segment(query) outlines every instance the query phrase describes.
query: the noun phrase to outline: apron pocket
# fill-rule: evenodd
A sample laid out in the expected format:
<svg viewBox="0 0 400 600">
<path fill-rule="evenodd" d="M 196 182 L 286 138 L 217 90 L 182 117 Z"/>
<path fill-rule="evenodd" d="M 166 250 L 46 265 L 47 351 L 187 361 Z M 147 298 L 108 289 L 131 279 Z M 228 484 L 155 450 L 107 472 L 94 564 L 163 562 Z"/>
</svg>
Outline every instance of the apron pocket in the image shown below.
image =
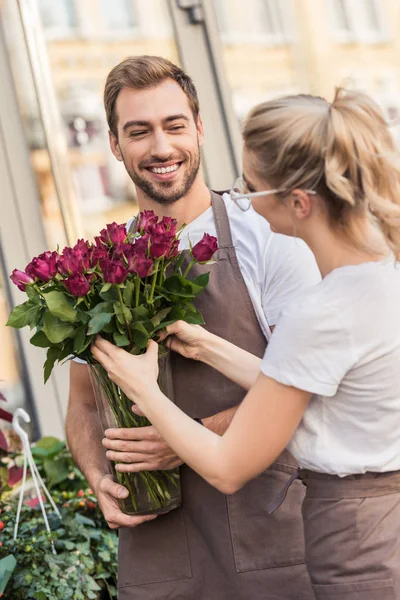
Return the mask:
<svg viewBox="0 0 400 600">
<path fill-rule="evenodd" d="M 174 581 L 191 578 L 192 574 L 185 526 L 182 508 L 180 507 L 164 515 L 160 515 L 156 520 L 141 524 L 135 528 L 120 528 L 119 533 L 118 566 L 118 588 L 161 582 Z"/>
<path fill-rule="evenodd" d="M 312 585 L 316 600 L 396 600 L 393 584 L 393 580 L 389 578 L 380 580 L 339 584 L 317 585 Z"/>
<path fill-rule="evenodd" d="M 268 505 L 281 491 L 291 474 L 280 470 L 274 470 L 280 468 L 280 464 L 273 466 L 234 495 L 227 496 L 228 509 L 233 549 L 237 572 L 241 572 L 264 569 L 289 566 L 304 563 L 304 538 L 301 511 L 301 506 L 305 492 L 303 484 L 298 480 L 294 481 L 288 491 L 286 499 L 278 509 L 271 515 L 267 514 Z"/>
</svg>

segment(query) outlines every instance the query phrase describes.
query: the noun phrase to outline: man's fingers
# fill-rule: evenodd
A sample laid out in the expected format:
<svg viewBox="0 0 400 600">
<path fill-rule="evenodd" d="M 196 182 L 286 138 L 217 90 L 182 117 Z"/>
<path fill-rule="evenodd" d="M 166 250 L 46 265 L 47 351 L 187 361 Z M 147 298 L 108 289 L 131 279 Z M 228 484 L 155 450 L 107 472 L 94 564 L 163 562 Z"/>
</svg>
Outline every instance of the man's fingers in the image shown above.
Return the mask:
<svg viewBox="0 0 400 600">
<path fill-rule="evenodd" d="M 151 471 L 160 470 L 161 468 L 159 464 L 155 464 L 144 462 L 140 462 L 136 463 L 119 463 L 115 465 L 115 469 L 119 472 L 124 473 L 136 473 L 144 471 Z"/>
<path fill-rule="evenodd" d="M 106 439 L 117 440 L 122 440 L 139 441 L 141 440 L 154 441 L 160 438 L 153 426 L 144 426 L 146 427 L 124 428 L 111 428 L 106 430 L 105 433 Z"/>
<path fill-rule="evenodd" d="M 126 498 L 129 494 L 128 490 L 123 486 L 115 482 L 109 477 L 103 478 L 100 484 L 100 491 L 118 499 Z"/>
<path fill-rule="evenodd" d="M 152 458 L 153 454 L 141 454 L 133 452 L 120 452 L 108 450 L 106 454 L 107 458 L 111 461 L 115 461 L 125 463 L 143 463 L 148 461 Z"/>
<path fill-rule="evenodd" d="M 110 528 L 114 529 L 120 527 L 135 527 L 140 525 L 148 521 L 154 520 L 159 515 L 152 515 L 134 516 L 126 515 L 121 512 L 114 515 L 106 520 Z"/>
</svg>

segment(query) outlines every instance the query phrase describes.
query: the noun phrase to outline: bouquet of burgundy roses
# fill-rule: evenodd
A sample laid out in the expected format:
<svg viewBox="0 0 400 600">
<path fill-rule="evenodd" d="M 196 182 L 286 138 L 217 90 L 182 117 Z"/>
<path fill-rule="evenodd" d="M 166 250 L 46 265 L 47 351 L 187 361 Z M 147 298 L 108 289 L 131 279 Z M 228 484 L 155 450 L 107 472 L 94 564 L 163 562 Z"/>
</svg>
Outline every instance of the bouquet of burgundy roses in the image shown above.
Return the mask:
<svg viewBox="0 0 400 600">
<path fill-rule="evenodd" d="M 24 271 L 15 269 L 10 277 L 20 290 L 27 294 L 28 300 L 12 309 L 7 325 L 16 328 L 28 326 L 34 331 L 31 344 L 48 349 L 44 369 L 44 377 L 46 382 L 56 362 L 75 356 L 83 359 L 90 365 L 93 385 L 103 427 L 137 427 L 151 424 L 146 418 L 135 415 L 131 409 L 132 403 L 108 377 L 104 369 L 94 359 L 90 351 L 90 344 L 97 334 L 136 355 L 144 352 L 150 339 L 157 339 L 159 330 L 178 320 L 202 325 L 204 319 L 192 303 L 208 284 L 209 273 L 203 273 L 193 279 L 187 278 L 194 263 L 208 264 L 217 248 L 217 239 L 207 234 L 186 252 L 179 249 L 179 233 L 176 221 L 169 217 L 158 218 L 153 211 L 144 211 L 138 215 L 133 227 L 127 233 L 125 224 L 112 223 L 102 230 L 93 243 L 81 239 L 72 247 L 42 253 L 28 264 Z M 172 470 L 134 473 L 115 473 L 120 483 L 129 489 L 129 497 L 120 508 L 131 514 L 165 512 L 180 503 L 170 489 L 179 490 L 179 476 Z M 167 395 L 171 396 L 171 376 L 167 368 L 169 355 L 166 351 L 160 358 L 160 386 Z"/>
</svg>

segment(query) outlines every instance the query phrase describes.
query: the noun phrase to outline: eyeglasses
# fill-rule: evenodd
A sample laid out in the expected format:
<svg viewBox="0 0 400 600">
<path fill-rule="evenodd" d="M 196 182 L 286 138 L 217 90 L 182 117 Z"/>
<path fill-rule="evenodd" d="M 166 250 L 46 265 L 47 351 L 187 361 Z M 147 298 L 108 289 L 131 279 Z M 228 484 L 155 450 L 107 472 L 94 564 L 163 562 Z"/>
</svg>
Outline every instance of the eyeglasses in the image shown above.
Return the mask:
<svg viewBox="0 0 400 600">
<path fill-rule="evenodd" d="M 244 212 L 249 210 L 251 206 L 252 202 L 252 198 L 257 197 L 270 195 L 287 191 L 285 188 L 279 189 L 273 189 L 262 191 L 255 192 L 251 192 L 246 182 L 242 177 L 238 177 L 235 181 L 229 193 L 230 197 L 237 205 Z M 315 195 L 316 193 L 315 191 L 306 189 L 305 192 Z"/>
</svg>

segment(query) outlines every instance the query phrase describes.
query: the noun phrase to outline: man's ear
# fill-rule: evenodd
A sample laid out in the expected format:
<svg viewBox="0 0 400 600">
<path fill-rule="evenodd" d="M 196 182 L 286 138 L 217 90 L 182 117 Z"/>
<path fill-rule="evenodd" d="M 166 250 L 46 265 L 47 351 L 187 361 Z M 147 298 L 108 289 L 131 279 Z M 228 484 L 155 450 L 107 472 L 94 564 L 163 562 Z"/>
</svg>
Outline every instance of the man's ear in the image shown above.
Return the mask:
<svg viewBox="0 0 400 600">
<path fill-rule="evenodd" d="M 123 158 L 120 150 L 119 143 L 117 138 L 113 132 L 109 131 L 109 142 L 111 150 L 116 159 L 121 162 L 123 161 Z"/>
<path fill-rule="evenodd" d="M 204 129 L 202 120 L 200 116 L 200 114 L 197 118 L 196 125 L 196 127 L 198 135 L 199 145 L 202 146 L 204 141 Z"/>
</svg>

